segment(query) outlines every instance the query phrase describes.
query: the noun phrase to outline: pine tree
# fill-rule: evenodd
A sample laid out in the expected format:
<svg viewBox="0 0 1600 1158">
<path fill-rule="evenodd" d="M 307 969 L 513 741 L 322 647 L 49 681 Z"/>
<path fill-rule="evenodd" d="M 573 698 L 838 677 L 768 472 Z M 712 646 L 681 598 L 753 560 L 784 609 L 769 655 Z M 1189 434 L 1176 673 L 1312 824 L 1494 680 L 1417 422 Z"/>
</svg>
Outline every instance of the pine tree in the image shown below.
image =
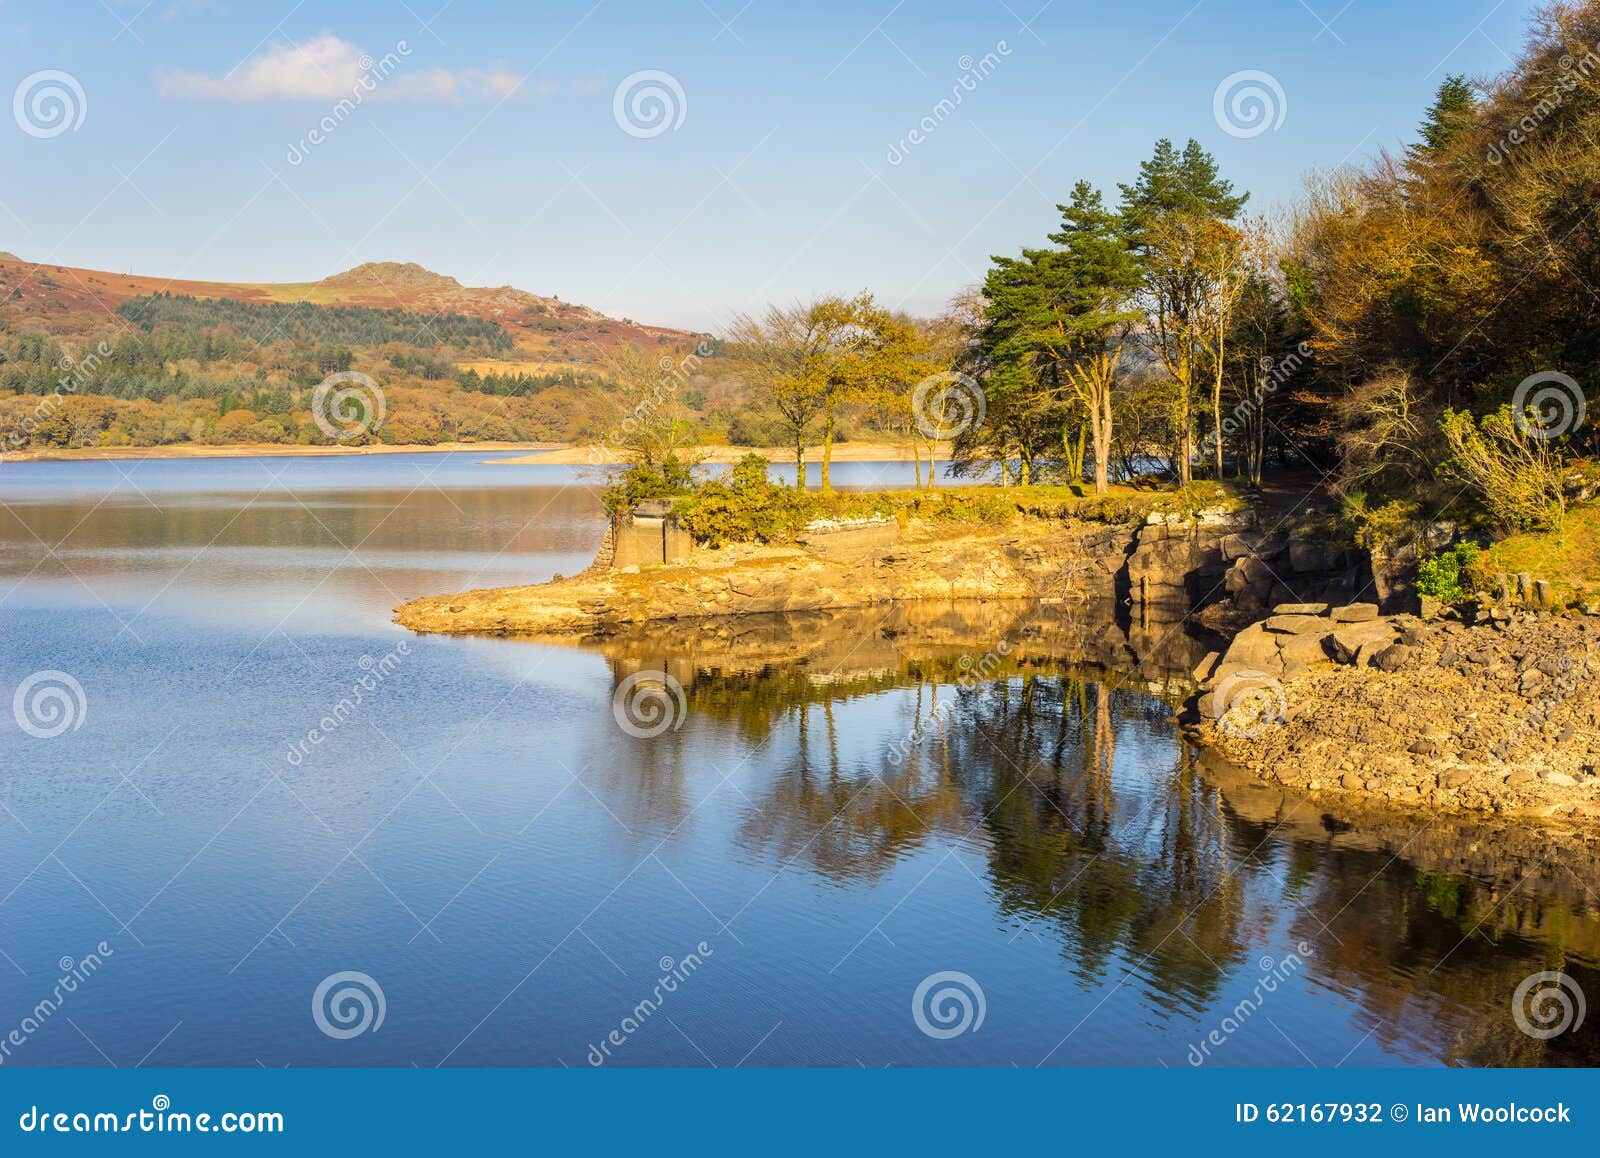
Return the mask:
<svg viewBox="0 0 1600 1158">
<path fill-rule="evenodd" d="M 1453 74 L 1446 77 L 1439 86 L 1434 99 L 1419 127 L 1420 140 L 1411 150 L 1414 155 L 1432 155 L 1442 149 L 1471 116 L 1477 107 L 1477 99 L 1472 87 L 1463 75 Z"/>
</svg>

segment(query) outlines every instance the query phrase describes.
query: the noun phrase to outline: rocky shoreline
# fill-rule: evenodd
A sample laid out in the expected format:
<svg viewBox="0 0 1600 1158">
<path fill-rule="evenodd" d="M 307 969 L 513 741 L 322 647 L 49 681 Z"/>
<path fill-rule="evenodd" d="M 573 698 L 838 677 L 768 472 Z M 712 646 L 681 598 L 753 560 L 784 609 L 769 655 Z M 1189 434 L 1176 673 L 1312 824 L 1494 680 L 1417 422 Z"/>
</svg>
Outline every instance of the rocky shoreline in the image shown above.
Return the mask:
<svg viewBox="0 0 1600 1158">
<path fill-rule="evenodd" d="M 1203 689 L 1187 716 L 1189 735 L 1265 781 L 1304 792 L 1352 794 L 1436 811 L 1498 813 L 1590 821 L 1600 817 L 1600 616 L 1521 613 L 1469 623 L 1459 619 L 1380 615 L 1371 604 L 1334 608 L 1318 605 L 1278 606 L 1268 619 L 1241 632 L 1224 654 L 1207 656 L 1195 673 Z"/>
<path fill-rule="evenodd" d="M 1265 596 L 1332 600 L 1385 586 L 1339 552 L 1301 547 L 1254 532 L 1249 511 L 1180 518 L 1152 514 L 1139 521 L 1107 524 L 1073 518 L 1019 517 L 997 524 L 919 520 L 820 528 L 788 545 L 735 545 L 649 566 L 595 564 L 582 574 L 541 584 L 420 598 L 397 608 L 396 622 L 420 633 L 474 634 L 593 641 L 646 630 L 653 636 L 742 637 L 751 618 L 825 616 L 865 608 L 955 605 L 1077 610 L 1080 625 L 1098 618 L 1126 640 L 1183 634 L 1183 623 L 1250 623 L 1192 670 L 1193 694 L 1180 718 L 1188 737 L 1269 787 L 1406 809 L 1592 821 L 1600 816 L 1600 615 L 1544 612 L 1500 603 L 1475 614 L 1384 614 L 1376 602 L 1278 602 L 1256 623 Z M 1249 570 L 1268 548 L 1275 560 L 1266 579 Z"/>
<path fill-rule="evenodd" d="M 1203 590 L 1220 591 L 1227 564 L 1220 545 L 1251 517 L 1248 512 L 1218 514 L 1173 524 L 1154 514 L 1148 520 L 1110 524 L 1069 518 L 1019 517 L 997 524 L 916 519 L 812 528 L 799 542 L 782 545 L 736 544 L 656 565 L 607 566 L 599 562 L 581 574 L 535 585 L 473 591 L 413 600 L 396 609 L 396 622 L 420 633 L 519 635 L 602 633 L 635 625 L 761 614 L 807 612 L 925 601 L 1037 600 L 1049 604 L 1120 605 L 1184 615 Z"/>
</svg>

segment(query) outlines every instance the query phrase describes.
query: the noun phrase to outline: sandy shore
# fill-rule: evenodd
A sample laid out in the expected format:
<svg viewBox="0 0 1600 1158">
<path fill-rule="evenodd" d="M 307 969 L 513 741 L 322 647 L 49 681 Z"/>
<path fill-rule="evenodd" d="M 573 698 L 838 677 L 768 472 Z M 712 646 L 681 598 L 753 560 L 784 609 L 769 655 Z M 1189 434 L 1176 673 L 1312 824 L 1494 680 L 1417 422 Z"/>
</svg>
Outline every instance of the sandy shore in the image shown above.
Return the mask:
<svg viewBox="0 0 1600 1158">
<path fill-rule="evenodd" d="M 192 444 L 176 444 L 154 447 L 123 447 L 34 450 L 4 454 L 0 460 L 6 462 L 259 457 L 297 457 L 475 451 L 479 452 L 540 451 L 564 447 L 559 443 L 496 442 L 474 442 L 425 445 L 304 446 L 273 443 L 208 446 Z"/>
<path fill-rule="evenodd" d="M 598 459 L 593 445 L 563 445 L 557 448 L 516 458 L 498 460 L 494 465 L 585 465 L 614 464 L 624 461 L 624 455 L 614 450 L 601 450 Z M 914 448 L 906 444 L 879 442 L 850 442 L 834 444 L 832 459 L 834 463 L 883 462 L 911 462 Z M 720 445 L 686 448 L 681 455 L 696 461 L 713 464 L 732 464 L 751 452 L 759 454 L 776 464 L 793 463 L 794 448 L 768 447 L 764 448 Z M 820 463 L 822 456 L 821 446 L 806 449 L 806 463 Z M 935 444 L 935 458 L 942 461 L 949 459 L 949 444 Z M 926 447 L 918 447 L 915 452 L 924 462 L 927 458 Z"/>
</svg>

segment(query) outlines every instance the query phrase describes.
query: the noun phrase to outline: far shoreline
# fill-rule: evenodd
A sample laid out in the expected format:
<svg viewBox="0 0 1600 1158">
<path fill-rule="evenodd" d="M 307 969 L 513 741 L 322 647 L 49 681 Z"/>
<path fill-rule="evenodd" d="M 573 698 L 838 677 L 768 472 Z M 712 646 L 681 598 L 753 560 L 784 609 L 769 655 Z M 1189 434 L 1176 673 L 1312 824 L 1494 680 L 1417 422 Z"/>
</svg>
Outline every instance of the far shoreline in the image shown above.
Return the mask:
<svg viewBox="0 0 1600 1158">
<path fill-rule="evenodd" d="M 602 449 L 593 445 L 560 444 L 516 458 L 495 460 L 489 465 L 510 466 L 533 465 L 618 465 L 629 461 L 626 452 L 618 449 Z M 883 442 L 836 442 L 832 447 L 831 463 L 863 463 L 928 461 L 927 445 Z M 734 464 L 749 454 L 757 454 L 780 466 L 794 463 L 795 448 L 722 445 L 701 445 L 681 448 L 677 453 L 686 461 L 718 465 Z M 818 445 L 805 447 L 805 461 L 808 466 L 822 462 L 823 448 Z M 951 453 L 949 443 L 935 443 L 932 448 L 935 461 L 947 462 Z"/>
<path fill-rule="evenodd" d="M 49 462 L 353 456 L 428 453 L 516 453 L 518 457 L 480 460 L 482 465 L 618 465 L 627 461 L 625 452 L 612 449 L 598 452 L 593 445 L 564 442 L 506 442 L 485 441 L 426 444 L 306 445 L 274 443 L 246 443 L 211 446 L 182 443 L 148 447 L 87 447 L 36 449 L 0 454 L 0 464 Z M 927 446 L 882 442 L 835 443 L 831 458 L 833 463 L 895 463 L 928 460 Z M 795 448 L 708 445 L 682 448 L 679 453 L 689 461 L 717 465 L 731 464 L 750 454 L 759 454 L 777 465 L 793 464 Z M 932 448 L 935 462 L 947 462 L 950 454 L 949 444 L 939 443 Z M 806 447 L 807 465 L 822 462 L 822 446 Z"/>
<path fill-rule="evenodd" d="M 91 447 L 30 450 L 0 454 L 0 463 L 138 460 L 208 459 L 258 457 L 309 457 L 461 452 L 535 452 L 564 448 L 570 444 L 541 442 L 452 442 L 433 444 L 392 444 L 309 446 L 274 443 L 217 445 L 174 444 L 152 447 Z"/>
</svg>

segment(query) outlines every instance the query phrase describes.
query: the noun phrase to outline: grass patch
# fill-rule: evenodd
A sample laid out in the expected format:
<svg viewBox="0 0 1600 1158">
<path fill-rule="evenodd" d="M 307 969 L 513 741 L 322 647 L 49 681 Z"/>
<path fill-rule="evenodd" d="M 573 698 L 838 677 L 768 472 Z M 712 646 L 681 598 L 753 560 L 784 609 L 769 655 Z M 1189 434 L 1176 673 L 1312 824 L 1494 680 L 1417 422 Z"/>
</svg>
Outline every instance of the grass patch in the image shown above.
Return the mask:
<svg viewBox="0 0 1600 1158">
<path fill-rule="evenodd" d="M 1521 533 L 1502 540 L 1485 549 L 1468 573 L 1472 583 L 1480 590 L 1492 590 L 1497 573 L 1512 576 L 1522 572 L 1550 581 L 1555 598 L 1569 604 L 1600 600 L 1600 504 L 1591 503 L 1568 510 L 1561 531 Z"/>
</svg>

